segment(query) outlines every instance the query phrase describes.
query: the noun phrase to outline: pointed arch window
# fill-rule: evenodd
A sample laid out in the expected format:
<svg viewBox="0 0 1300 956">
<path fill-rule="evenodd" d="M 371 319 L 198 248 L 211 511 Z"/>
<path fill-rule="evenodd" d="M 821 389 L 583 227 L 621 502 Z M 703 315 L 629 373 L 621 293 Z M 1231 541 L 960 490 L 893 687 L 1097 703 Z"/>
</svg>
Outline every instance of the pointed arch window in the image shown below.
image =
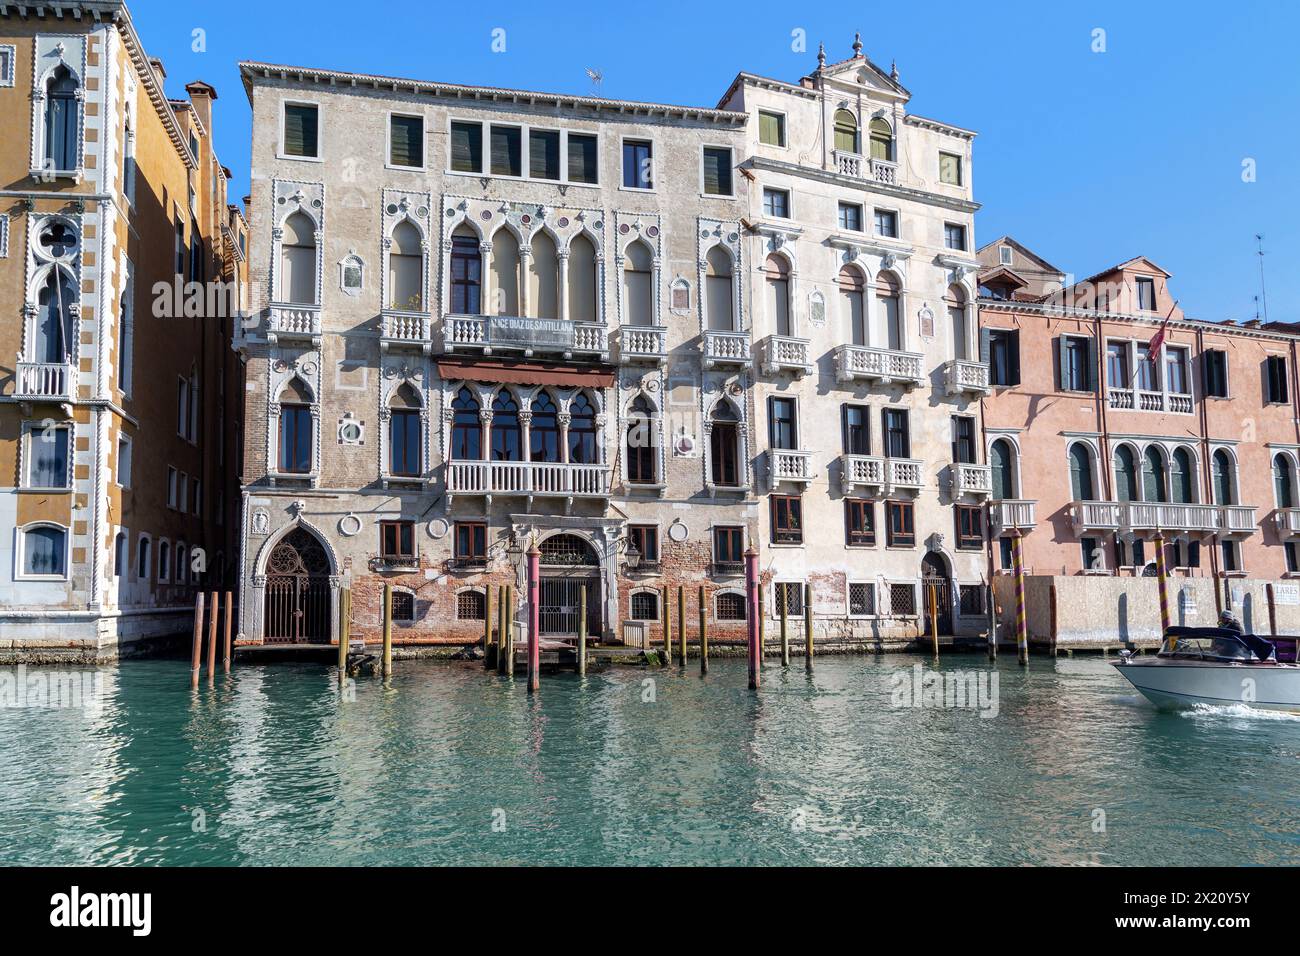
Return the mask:
<svg viewBox="0 0 1300 956">
<path fill-rule="evenodd" d="M 66 66 L 60 65 L 47 81 L 44 122 L 45 143 L 44 164 L 46 169 L 57 171 L 72 171 L 77 169 L 80 110 L 77 96 L 78 82 Z"/>
<path fill-rule="evenodd" d="M 856 120 L 853 114 L 847 110 L 836 110 L 834 117 L 834 142 L 836 150 L 854 153 L 858 153 L 858 129 Z"/>
<path fill-rule="evenodd" d="M 72 278 L 58 266 L 51 269 L 38 295 L 38 308 L 34 344 L 34 361 L 52 363 L 66 362 L 70 359 L 74 338 L 73 305 L 77 300 Z"/>
<path fill-rule="evenodd" d="M 901 294 L 901 287 L 897 279 L 890 273 L 882 273 L 878 278 L 876 294 L 882 323 L 884 327 L 885 347 L 891 350 L 900 351 L 904 348 L 904 333 L 900 306 Z"/>
<path fill-rule="evenodd" d="M 558 260 L 555 242 L 545 231 L 535 234 L 531 242 L 531 255 L 529 259 L 529 310 L 532 317 L 558 319 Z"/>
<path fill-rule="evenodd" d="M 629 407 L 626 440 L 627 481 L 634 484 L 655 484 L 657 480 L 656 417 L 654 408 L 644 395 L 639 395 Z"/>
<path fill-rule="evenodd" d="M 733 278 L 731 257 L 725 249 L 715 244 L 706 255 L 706 310 L 708 329 L 716 331 L 735 331 Z"/>
<path fill-rule="evenodd" d="M 626 316 L 626 324 L 634 326 L 653 326 L 653 272 L 652 255 L 644 243 L 637 241 L 629 245 L 625 254 L 623 279 Z"/>
<path fill-rule="evenodd" d="M 482 271 L 482 255 L 479 241 L 470 229 L 462 225 L 453 233 L 450 268 L 451 300 L 450 309 L 453 314 L 476 315 L 481 313 Z"/>
<path fill-rule="evenodd" d="M 846 265 L 840 270 L 837 281 L 843 314 L 848 323 L 851 344 L 858 346 L 867 346 L 868 340 L 865 304 L 865 285 L 861 273 L 851 266 Z"/>
<path fill-rule="evenodd" d="M 1288 509 L 1295 507 L 1295 474 L 1290 458 L 1283 454 L 1277 454 L 1273 461 L 1273 468 L 1276 503 L 1278 508 Z"/>
<path fill-rule="evenodd" d="M 599 310 L 598 275 L 595 247 L 587 237 L 578 234 L 570 241 L 567 282 L 567 300 L 568 318 L 574 321 L 593 322 L 602 321 Z"/>
<path fill-rule="evenodd" d="M 514 235 L 508 230 L 503 228 L 497 232 L 493 240 L 492 255 L 492 277 L 495 299 L 489 314 L 514 316 L 519 315 L 519 245 Z"/>
<path fill-rule="evenodd" d="M 1130 502 L 1137 499 L 1135 459 L 1132 450 L 1127 446 L 1121 446 L 1114 452 L 1114 461 L 1116 484 L 1116 499 L 1121 502 Z"/>
<path fill-rule="evenodd" d="M 568 431 L 569 457 L 570 462 L 581 464 L 596 464 L 598 460 L 596 409 L 585 392 L 579 394 L 570 405 L 570 423 Z"/>
<path fill-rule="evenodd" d="M 1076 443 L 1070 447 L 1069 458 L 1072 491 L 1074 500 L 1079 501 L 1096 501 L 1091 452 L 1083 443 Z"/>
<path fill-rule="evenodd" d="M 453 415 L 451 441 L 451 458 L 457 460 L 482 460 L 482 428 L 479 402 L 468 387 L 462 387 L 452 402 Z"/>
<path fill-rule="evenodd" d="M 423 286 L 423 243 L 418 229 L 408 221 L 402 221 L 393 230 L 389 252 L 388 269 L 388 308 L 416 312 L 423 311 L 424 305 Z"/>
<path fill-rule="evenodd" d="M 774 324 L 775 334 L 782 336 L 789 336 L 793 335 L 790 311 L 790 292 L 789 267 L 784 257 L 773 254 L 768 256 L 765 265 L 765 281 L 768 303 L 768 310 Z"/>
<path fill-rule="evenodd" d="M 316 265 L 317 253 L 314 222 L 304 213 L 296 212 L 285 221 L 281 242 L 280 301 L 296 304 L 315 304 L 317 300 L 316 277 Z"/>
<path fill-rule="evenodd" d="M 416 389 L 408 382 L 404 382 L 395 392 L 390 401 L 389 450 L 390 475 L 406 477 L 416 477 L 422 473 L 422 438 L 421 415 L 422 402 Z"/>
<path fill-rule="evenodd" d="M 885 119 L 877 117 L 871 120 L 869 125 L 870 153 L 872 159 L 890 162 L 894 161 L 894 143 L 892 129 Z"/>
<path fill-rule="evenodd" d="M 734 406 L 729 401 L 723 400 L 715 408 L 712 414 L 710 433 L 710 467 L 712 482 L 716 486 L 735 487 L 740 486 L 739 449 L 739 417 Z"/>
<path fill-rule="evenodd" d="M 560 448 L 560 436 L 558 420 L 558 409 L 550 395 L 544 390 L 534 398 L 531 407 L 532 415 L 530 423 L 530 461 L 557 463 L 561 461 Z"/>
<path fill-rule="evenodd" d="M 521 461 L 521 436 L 518 406 L 513 397 L 507 390 L 503 389 L 497 395 L 492 407 L 493 415 L 490 432 L 491 444 L 491 459 L 495 461 Z"/>
</svg>

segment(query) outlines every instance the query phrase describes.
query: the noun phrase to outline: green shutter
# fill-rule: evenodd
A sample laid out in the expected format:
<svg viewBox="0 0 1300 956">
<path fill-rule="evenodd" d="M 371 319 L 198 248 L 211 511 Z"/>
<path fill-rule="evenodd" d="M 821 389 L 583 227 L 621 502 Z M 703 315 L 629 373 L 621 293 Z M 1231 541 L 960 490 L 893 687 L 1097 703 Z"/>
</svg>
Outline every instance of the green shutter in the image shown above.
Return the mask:
<svg viewBox="0 0 1300 956">
<path fill-rule="evenodd" d="M 1058 363 L 1058 388 L 1062 391 L 1071 391 L 1070 360 L 1069 338 L 1063 335 L 1056 338 L 1056 348 Z"/>
<path fill-rule="evenodd" d="M 703 157 L 704 175 L 704 192 L 709 195 L 731 195 L 732 191 L 730 159 L 730 151 L 725 149 L 705 148 Z"/>
<path fill-rule="evenodd" d="M 521 131 L 518 127 L 492 126 L 489 132 L 491 174 L 518 177 L 522 175 L 521 138 Z"/>
<path fill-rule="evenodd" d="M 773 113 L 759 112 L 759 126 L 760 142 L 767 145 L 784 146 L 783 117 Z"/>
<path fill-rule="evenodd" d="M 582 135 L 570 133 L 567 138 L 567 150 L 568 180 L 575 183 L 594 184 L 598 183 L 597 138 L 591 135 Z"/>
<path fill-rule="evenodd" d="M 301 104 L 286 104 L 284 122 L 284 151 L 286 155 L 294 156 L 317 157 L 318 114 L 316 106 Z"/>
<path fill-rule="evenodd" d="M 482 173 L 483 169 L 482 160 L 482 126 L 477 123 L 453 122 L 451 126 L 451 170 L 458 172 Z"/>
<path fill-rule="evenodd" d="M 420 117 L 392 116 L 390 122 L 390 164 L 396 166 L 423 167 L 423 121 Z"/>
<path fill-rule="evenodd" d="M 1009 357 L 1010 385 L 1021 385 L 1019 337 L 1019 329 L 1014 329 L 1010 331 L 1009 350 Z"/>
<path fill-rule="evenodd" d="M 1087 368 L 1085 374 L 1085 378 L 1087 390 L 1095 393 L 1098 389 L 1098 353 L 1096 340 L 1090 336 L 1086 341 L 1086 348 Z"/>
<path fill-rule="evenodd" d="M 560 180 L 559 146 L 560 136 L 558 131 L 546 130 L 529 130 L 529 177 L 534 178 L 552 180 Z"/>
</svg>

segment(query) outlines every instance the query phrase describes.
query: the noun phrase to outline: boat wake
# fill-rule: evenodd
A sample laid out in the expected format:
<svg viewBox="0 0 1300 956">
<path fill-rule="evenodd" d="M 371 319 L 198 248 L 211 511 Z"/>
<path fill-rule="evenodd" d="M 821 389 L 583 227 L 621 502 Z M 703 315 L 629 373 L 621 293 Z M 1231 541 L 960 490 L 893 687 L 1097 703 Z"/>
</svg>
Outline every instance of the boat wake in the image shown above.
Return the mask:
<svg viewBox="0 0 1300 956">
<path fill-rule="evenodd" d="M 1254 708 L 1242 704 L 1214 705 L 1199 703 L 1179 710 L 1180 716 L 1195 719 L 1240 719 L 1300 722 L 1300 714 Z"/>
</svg>

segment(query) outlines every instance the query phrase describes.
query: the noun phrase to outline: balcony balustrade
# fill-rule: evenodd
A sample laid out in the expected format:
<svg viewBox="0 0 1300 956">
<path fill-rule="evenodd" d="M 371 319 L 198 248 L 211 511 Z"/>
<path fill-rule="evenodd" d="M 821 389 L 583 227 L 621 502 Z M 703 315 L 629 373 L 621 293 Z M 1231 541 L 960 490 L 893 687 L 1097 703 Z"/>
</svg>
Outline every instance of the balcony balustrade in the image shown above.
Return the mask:
<svg viewBox="0 0 1300 956">
<path fill-rule="evenodd" d="M 751 340 L 749 332 L 741 332 L 706 330 L 703 337 L 703 363 L 706 369 L 718 366 L 745 366 L 751 362 Z"/>
<path fill-rule="evenodd" d="M 951 360 L 944 365 L 944 377 L 946 392 L 949 396 L 965 394 L 976 397 L 987 395 L 991 393 L 989 367 L 984 363 L 962 360 Z"/>
<path fill-rule="evenodd" d="M 775 374 L 788 371 L 799 377 L 813 370 L 809 358 L 809 340 L 787 336 L 771 335 L 762 341 L 760 353 L 761 369 L 766 374 Z"/>
<path fill-rule="evenodd" d="M 537 355 L 559 356 L 567 360 L 578 356 L 607 361 L 609 356 L 609 335 L 605 327 L 597 323 L 575 322 L 559 319 L 496 315 L 492 316 L 451 314 L 443 317 L 443 349 L 445 353 L 474 352 L 486 355 L 497 354 L 521 354 L 528 358 Z"/>
<path fill-rule="evenodd" d="M 667 356 L 667 329 L 661 326 L 639 326 L 623 325 L 619 331 L 619 347 L 618 351 L 620 364 L 665 364 Z"/>
<path fill-rule="evenodd" d="M 73 362 L 53 363 L 28 362 L 19 360 L 16 364 L 15 387 L 13 398 L 24 401 L 71 402 L 77 398 L 78 368 Z"/>
<path fill-rule="evenodd" d="M 923 383 L 923 358 L 921 354 L 871 347 L 846 345 L 839 347 L 835 353 L 837 376 L 841 382 L 861 380 L 900 385 L 909 389 Z"/>
</svg>

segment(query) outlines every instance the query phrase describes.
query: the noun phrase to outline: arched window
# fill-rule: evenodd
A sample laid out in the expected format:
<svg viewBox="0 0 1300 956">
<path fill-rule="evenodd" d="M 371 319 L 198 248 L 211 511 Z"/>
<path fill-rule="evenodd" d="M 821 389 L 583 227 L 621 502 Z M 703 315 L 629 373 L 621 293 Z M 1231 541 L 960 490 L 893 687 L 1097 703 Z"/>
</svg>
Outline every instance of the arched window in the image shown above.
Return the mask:
<svg viewBox="0 0 1300 956">
<path fill-rule="evenodd" d="M 175 562 L 175 580 L 177 584 L 187 584 L 188 580 L 187 547 L 184 542 L 179 542 L 176 547 Z"/>
<path fill-rule="evenodd" d="M 788 265 L 783 257 L 776 255 L 768 255 L 765 268 L 768 311 L 773 320 L 775 333 L 782 336 L 793 336 L 791 324 L 790 309 L 789 274 Z"/>
<path fill-rule="evenodd" d="M 848 322 L 852 344 L 858 346 L 866 346 L 869 342 L 865 304 L 865 284 L 861 273 L 853 267 L 845 265 L 840 271 L 838 277 L 839 294 L 844 315 Z"/>
<path fill-rule="evenodd" d="M 44 121 L 45 125 L 45 168 L 55 171 L 72 171 L 77 169 L 79 114 L 79 106 L 76 96 L 78 86 L 77 81 L 65 66 L 60 65 L 51 76 L 47 84 Z"/>
<path fill-rule="evenodd" d="M 626 447 L 627 473 L 630 484 L 654 484 L 657 480 L 657 469 L 655 411 L 644 395 L 639 395 L 628 408 Z"/>
<path fill-rule="evenodd" d="M 44 285 L 38 294 L 38 310 L 35 330 L 34 357 L 37 362 L 58 363 L 68 361 L 75 340 L 71 306 L 77 301 L 72 280 L 61 268 L 56 267 L 51 269 Z"/>
<path fill-rule="evenodd" d="M 65 529 L 52 525 L 36 525 L 23 531 L 23 554 L 22 571 L 23 575 L 50 577 L 64 577 L 67 571 L 66 560 L 67 533 Z"/>
<path fill-rule="evenodd" d="M 558 319 L 558 262 L 556 246 L 549 234 L 543 231 L 535 234 L 531 242 L 529 286 L 529 306 L 532 317 Z"/>
<path fill-rule="evenodd" d="M 568 431 L 569 455 L 570 463 L 593 464 L 598 462 L 596 414 L 594 407 L 585 393 L 580 393 L 570 404 L 570 423 Z"/>
<path fill-rule="evenodd" d="M 881 273 L 877 279 L 876 293 L 885 339 L 885 347 L 891 350 L 901 351 L 904 346 L 904 338 L 900 305 L 900 284 L 891 273 Z"/>
<path fill-rule="evenodd" d="M 498 230 L 493 239 L 492 256 L 492 277 L 495 301 L 488 314 L 519 316 L 519 245 L 513 234 L 505 228 Z"/>
<path fill-rule="evenodd" d="M 451 301 L 450 308 L 453 314 L 476 315 L 481 313 L 482 270 L 482 257 L 478 237 L 466 226 L 462 225 L 453 232 L 450 265 Z"/>
<path fill-rule="evenodd" d="M 163 540 L 159 542 L 158 556 L 159 555 L 157 578 L 161 582 L 168 582 L 171 576 L 170 555 L 170 545 L 168 541 Z"/>
<path fill-rule="evenodd" d="M 1154 446 L 1149 446 L 1146 450 L 1143 457 L 1143 500 L 1151 502 L 1167 502 L 1168 498 L 1165 463 L 1159 449 Z"/>
<path fill-rule="evenodd" d="M 530 424 L 530 461 L 557 463 L 561 461 L 560 448 L 560 438 L 557 407 L 549 394 L 543 391 L 534 398 L 531 406 L 532 416 Z"/>
<path fill-rule="evenodd" d="M 468 387 L 462 387 L 452 402 L 453 415 L 451 441 L 451 458 L 455 460 L 482 460 L 482 428 L 480 418 L 480 404 Z"/>
<path fill-rule="evenodd" d="M 151 548 L 151 539 L 141 536 L 137 550 L 137 579 L 141 581 L 148 581 L 150 574 Z"/>
<path fill-rule="evenodd" d="M 650 326 L 654 324 L 652 264 L 653 258 L 645 244 L 638 240 L 628 246 L 625 255 L 623 280 L 624 284 L 625 316 L 626 324 L 634 326 Z"/>
<path fill-rule="evenodd" d="M 1010 443 L 1004 439 L 996 439 L 990 447 L 989 462 L 991 467 L 993 488 L 992 495 L 993 499 L 1015 499 L 1014 452 Z"/>
<path fill-rule="evenodd" d="M 280 297 L 282 302 L 298 304 L 313 304 L 317 303 L 316 284 L 316 250 L 315 227 L 311 219 L 304 213 L 298 212 L 288 217 L 284 224 L 281 245 Z"/>
<path fill-rule="evenodd" d="M 1288 456 L 1279 453 L 1273 460 L 1273 469 L 1276 504 L 1277 508 L 1295 508 L 1295 480 L 1294 469 Z"/>
<path fill-rule="evenodd" d="M 858 153 L 858 131 L 856 119 L 851 112 L 841 109 L 834 114 L 834 146 L 836 150 L 854 153 Z"/>
<path fill-rule="evenodd" d="M 1212 477 L 1215 499 L 1215 503 L 1221 505 L 1236 505 L 1236 485 L 1234 469 L 1231 458 L 1225 450 L 1219 448 L 1212 457 Z"/>
<path fill-rule="evenodd" d="M 313 442 L 312 395 L 300 379 L 293 377 L 280 394 L 279 443 L 280 453 L 279 470 L 283 473 L 310 473 L 313 461 Z"/>
<path fill-rule="evenodd" d="M 891 126 L 884 118 L 876 117 L 871 120 L 869 125 L 870 147 L 871 158 L 875 160 L 894 161 L 894 146 Z"/>
<path fill-rule="evenodd" d="M 710 433 L 710 470 L 713 484 L 725 487 L 734 487 L 740 485 L 739 450 L 739 417 L 734 406 L 726 399 L 716 405 L 712 413 Z"/>
<path fill-rule="evenodd" d="M 517 404 L 509 391 L 503 388 L 498 392 L 492 408 L 493 414 L 490 433 L 491 441 L 491 459 L 495 461 L 521 461 L 521 435 Z"/>
<path fill-rule="evenodd" d="M 115 535 L 114 548 L 114 562 L 113 571 L 114 577 L 121 579 L 127 576 L 129 570 L 128 565 L 128 538 L 126 532 L 120 531 Z"/>
<path fill-rule="evenodd" d="M 1137 489 L 1135 460 L 1131 448 L 1125 445 L 1120 445 L 1114 453 L 1114 461 L 1116 484 L 1116 497 L 1119 502 L 1130 502 L 1137 499 Z"/>
<path fill-rule="evenodd" d="M 1089 449 L 1081 443 L 1076 443 L 1071 446 L 1069 453 L 1069 460 L 1073 498 L 1077 501 L 1091 501 L 1096 500 L 1092 463 L 1092 455 Z"/>
<path fill-rule="evenodd" d="M 954 285 L 949 287 L 946 300 L 951 334 L 954 359 L 960 361 L 969 359 L 970 351 L 966 315 L 966 294 L 960 286 Z"/>
<path fill-rule="evenodd" d="M 420 475 L 422 471 L 421 399 L 415 388 L 407 381 L 397 388 L 390 401 L 389 454 L 390 474 L 395 476 L 412 477 Z"/>
<path fill-rule="evenodd" d="M 708 329 L 716 331 L 735 331 L 733 282 L 731 257 L 723 247 L 714 245 L 706 255 L 706 312 Z"/>
<path fill-rule="evenodd" d="M 1194 473 L 1191 455 L 1185 448 L 1177 448 L 1171 458 L 1170 477 L 1171 500 L 1177 503 L 1189 504 L 1194 502 Z"/>
<path fill-rule="evenodd" d="M 423 252 L 421 235 L 414 225 L 404 220 L 393 230 L 389 252 L 388 272 L 389 300 L 388 307 L 399 310 L 418 312 L 423 310 Z"/>
<path fill-rule="evenodd" d="M 589 239 L 579 234 L 570 241 L 567 286 L 567 298 L 568 318 L 574 321 L 595 322 L 602 321 L 599 311 L 598 276 L 595 248 Z"/>
</svg>

